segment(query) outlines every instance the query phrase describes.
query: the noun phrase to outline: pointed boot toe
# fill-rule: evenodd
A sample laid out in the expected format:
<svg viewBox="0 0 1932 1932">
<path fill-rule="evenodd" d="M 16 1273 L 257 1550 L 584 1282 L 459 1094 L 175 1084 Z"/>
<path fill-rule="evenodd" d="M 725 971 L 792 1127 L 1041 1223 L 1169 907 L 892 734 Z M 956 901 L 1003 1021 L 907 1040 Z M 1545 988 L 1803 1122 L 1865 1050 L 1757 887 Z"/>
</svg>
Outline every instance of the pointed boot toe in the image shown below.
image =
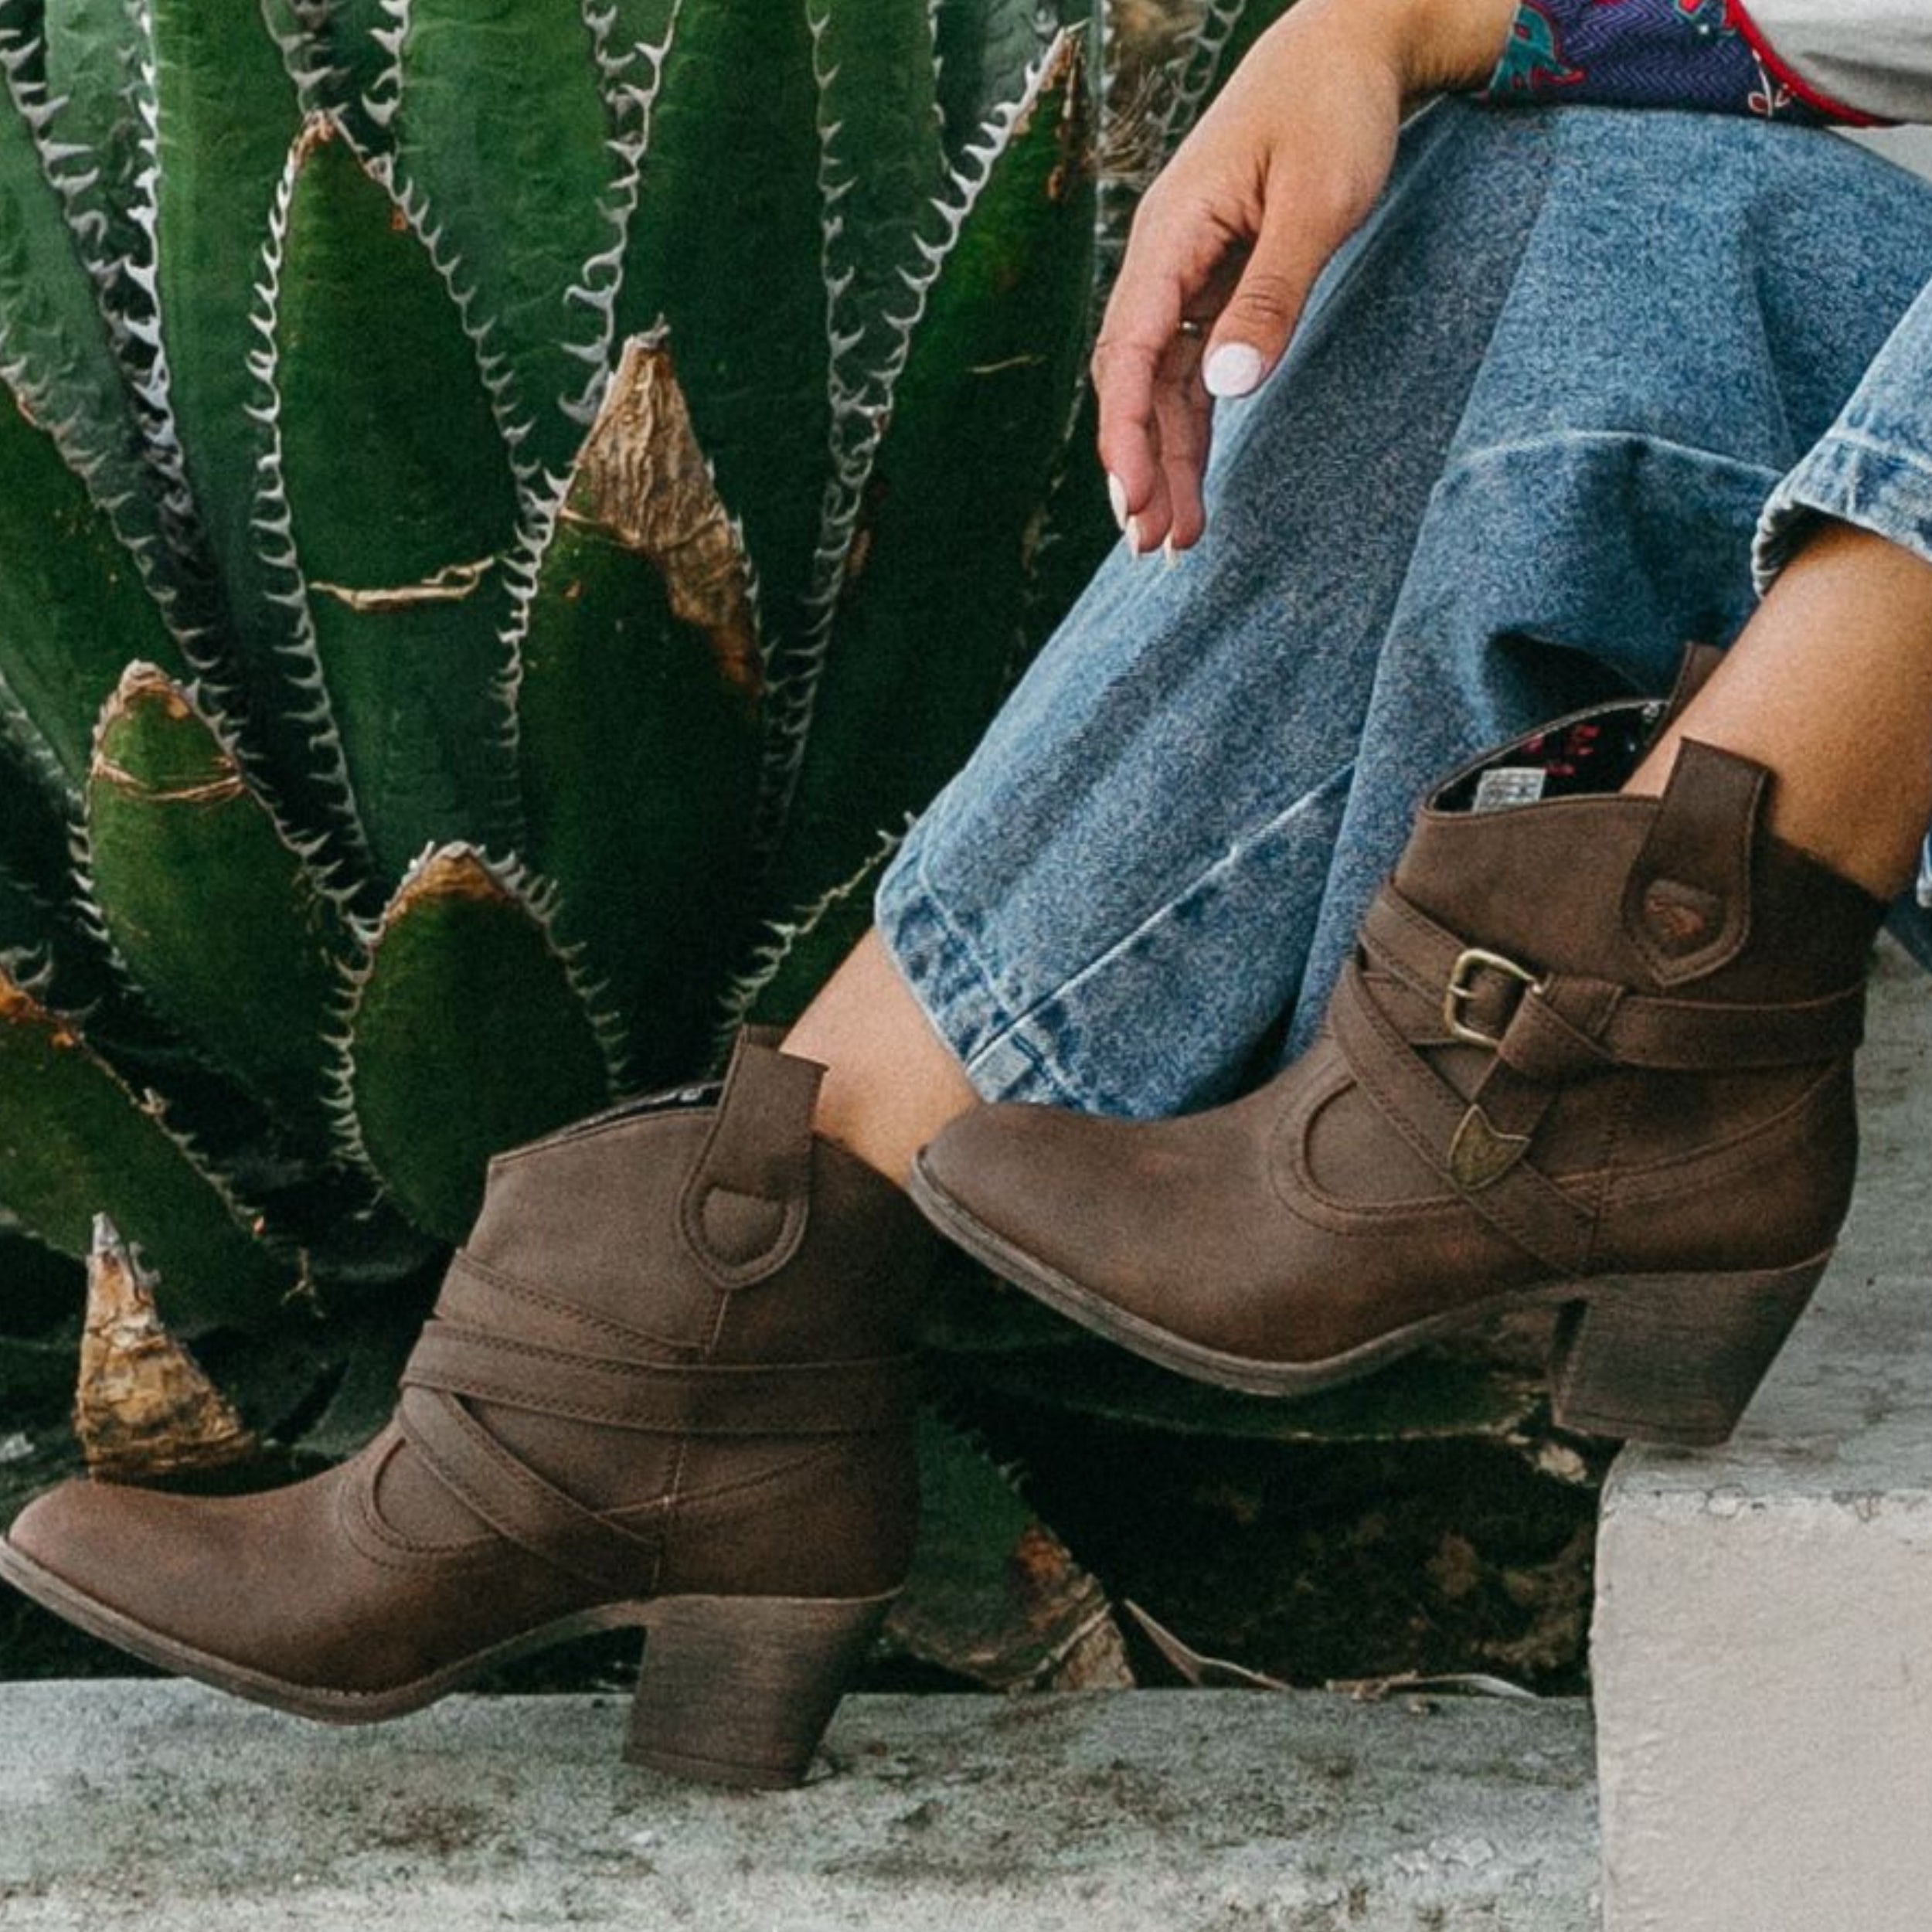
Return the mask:
<svg viewBox="0 0 1932 1932">
<path fill-rule="evenodd" d="M 1765 824 L 1772 774 L 1749 760 L 1688 741 L 1661 798 L 1621 791 L 1666 714 L 1663 705 L 1632 701 L 1577 714 L 1485 755 L 1436 791 L 1364 923 L 1318 1037 L 1296 1063 L 1231 1105 L 1162 1122 L 1123 1121 L 1036 1107 L 989 1107 L 950 1124 L 916 1163 L 913 1196 L 935 1226 L 997 1271 L 1097 1332 L 1179 1372 L 1251 1392 L 1287 1395 L 1328 1386 L 1503 1311 L 1539 1304 L 1557 1309 L 1550 1386 L 1555 1419 L 1575 1430 L 1692 1446 L 1727 1437 L 1823 1272 L 1849 1202 L 1856 1138 L 1850 1063 L 1862 1032 L 1866 964 L 1884 908 L 1855 885 L 1775 838 Z"/>
<path fill-rule="evenodd" d="M 1182 1373 L 1258 1393 L 1294 1393 L 1333 1379 L 1325 1370 L 1305 1370 L 1298 1357 L 1325 1353 L 1325 1334 L 1291 1332 L 1294 1314 L 1272 1292 L 1254 1293 L 1257 1281 L 1271 1281 L 1272 1256 L 1251 1253 L 1254 1201 L 1268 1184 L 1256 1161 L 1252 1106 L 1239 1103 L 1212 1114 L 1171 1121 L 1124 1121 L 1034 1104 L 991 1104 L 956 1117 L 917 1156 L 909 1182 L 912 1199 L 936 1228 L 1001 1275 L 1103 1335 Z"/>
<path fill-rule="evenodd" d="M 910 1179 L 912 1196 L 930 1220 L 954 1236 L 969 1232 L 981 1243 L 1007 1243 L 1041 1267 L 1073 1272 L 1100 1266 L 1099 1250 L 1123 1226 L 1120 1196 L 1130 1192 L 1125 1187 L 1094 1190 L 1087 1185 L 1094 1165 L 1084 1158 L 1084 1148 L 1097 1123 L 1089 1117 L 1040 1104 L 994 1104 L 958 1115 L 917 1155 Z M 1116 1155 L 1131 1136 L 1117 1131 L 1108 1136 Z"/>
<path fill-rule="evenodd" d="M 303 1716 L 356 1723 L 415 1710 L 508 1657 L 589 1630 L 634 1624 L 648 1633 L 625 1754 L 633 1761 L 718 1784 L 796 1784 L 910 1566 L 916 1515 L 914 1323 L 933 1237 L 899 1190 L 811 1129 L 820 1069 L 747 1033 L 722 1086 L 695 1087 L 617 1108 L 493 1162 L 481 1214 L 406 1366 L 394 1416 L 354 1458 L 307 1481 L 252 1495 L 202 1498 L 90 1482 L 64 1484 L 29 1505 L 0 1544 L 0 1573 L 57 1613 L 151 1662 Z"/>
<path fill-rule="evenodd" d="M 77 1604 L 93 1605 L 110 1613 L 116 1610 L 117 1588 L 131 1575 L 127 1552 L 141 1535 L 141 1518 L 152 1515 L 151 1498 L 144 1492 L 83 1480 L 66 1481 L 36 1497 L 15 1516 L 0 1543 L 0 1575 L 16 1581 L 32 1577 L 37 1597 L 64 1590 Z"/>
<path fill-rule="evenodd" d="M 67 1481 L 35 1499 L 15 1519 L 0 1545 L 0 1575 L 70 1621 L 151 1663 L 310 1716 L 349 1716 L 363 1696 L 381 1699 L 391 1687 L 419 1676 L 426 1645 L 367 1629 L 352 1598 L 354 1566 L 330 1561 L 338 1492 L 359 1474 L 354 1462 L 302 1483 L 256 1495 L 202 1497 L 90 1480 Z M 313 1572 L 313 1586 L 298 1598 L 291 1596 L 291 1580 Z"/>
</svg>

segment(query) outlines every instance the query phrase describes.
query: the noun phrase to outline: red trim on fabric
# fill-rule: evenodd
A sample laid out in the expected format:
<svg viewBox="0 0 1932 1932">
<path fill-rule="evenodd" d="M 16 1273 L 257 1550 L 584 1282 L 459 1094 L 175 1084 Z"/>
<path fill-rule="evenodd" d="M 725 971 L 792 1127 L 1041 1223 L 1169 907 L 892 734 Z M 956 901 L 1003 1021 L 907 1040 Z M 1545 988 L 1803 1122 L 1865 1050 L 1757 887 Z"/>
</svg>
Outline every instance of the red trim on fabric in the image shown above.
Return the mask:
<svg viewBox="0 0 1932 1932">
<path fill-rule="evenodd" d="M 1846 124 L 1862 128 L 1876 128 L 1897 124 L 1852 108 L 1828 96 L 1804 80 L 1777 52 L 1747 11 L 1742 0 L 1726 0 L 1726 21 L 1742 33 L 1769 74 L 1787 88 L 1798 99 L 1817 111 Z"/>
</svg>

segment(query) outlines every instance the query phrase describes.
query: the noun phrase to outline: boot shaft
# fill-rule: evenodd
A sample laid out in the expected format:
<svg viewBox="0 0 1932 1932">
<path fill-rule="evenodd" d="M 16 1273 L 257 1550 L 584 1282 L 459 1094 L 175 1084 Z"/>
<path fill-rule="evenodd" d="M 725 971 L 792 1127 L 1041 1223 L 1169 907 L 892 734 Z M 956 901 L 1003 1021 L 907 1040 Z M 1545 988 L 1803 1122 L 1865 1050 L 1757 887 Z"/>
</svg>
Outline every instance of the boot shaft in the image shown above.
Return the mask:
<svg viewBox="0 0 1932 1932">
<path fill-rule="evenodd" d="M 1681 1007 L 1689 1026 L 1736 1024 L 1733 1064 L 1713 1053 L 1700 1065 L 1583 1067 L 1557 1088 L 1536 1124 L 1536 1159 L 1546 1173 L 1595 1205 L 1600 1258 L 1638 1267 L 1665 1255 L 1743 1267 L 1828 1247 L 1849 1206 L 1857 1147 L 1850 1060 L 1855 1030 L 1806 1059 L 1767 1053 L 1770 1065 L 1752 1064 L 1753 1044 L 1825 1002 L 1855 1010 L 1884 906 L 1859 886 L 1770 833 L 1765 822 L 1774 775 L 1750 760 L 1687 740 L 1661 797 L 1628 797 L 1616 789 L 1636 767 L 1664 713 L 1659 705 L 1632 703 L 1580 713 L 1489 753 L 1448 781 L 1427 801 L 1391 883 L 1400 898 L 1505 964 L 1471 967 L 1442 1015 L 1423 1012 L 1415 989 L 1370 968 L 1371 981 L 1439 1073 L 1471 1102 L 1509 1076 L 1495 1065 L 1514 1049 L 1457 1036 L 1454 1019 L 1489 1040 L 1504 1041 L 1530 981 L 1560 975 L 1604 985 L 1609 1003 L 1634 997 Z"/>
<path fill-rule="evenodd" d="M 1631 701 L 1580 713 L 1487 753 L 1439 787 L 1424 804 L 1393 879 L 1397 892 L 1427 913 L 1541 971 L 1587 973 L 1650 994 L 1679 988 L 1688 998 L 1765 1004 L 1815 998 L 1862 981 L 1884 907 L 1856 884 L 1770 833 L 1765 821 L 1774 775 L 1753 761 L 1695 740 L 1685 740 L 1661 797 L 1628 796 L 1618 789 L 1636 769 L 1667 713 L 1658 702 Z"/>
<path fill-rule="evenodd" d="M 493 1160 L 484 1208 L 437 1311 L 462 1319 L 491 1274 L 546 1289 L 549 1301 L 529 1309 L 532 1338 L 582 1341 L 601 1329 L 648 1338 L 672 1359 L 814 1362 L 900 1353 L 914 1345 L 918 1284 L 933 1243 L 930 1231 L 897 1187 L 811 1128 L 822 1069 L 753 1035 L 743 1040 L 724 1080 L 683 1087 L 615 1108 Z"/>
<path fill-rule="evenodd" d="M 794 1526 L 775 1571 L 795 1580 L 801 1549 L 811 1552 L 804 1594 L 892 1588 L 905 1570 L 913 1515 L 910 1389 L 919 1303 L 934 1236 L 899 1189 L 811 1128 L 821 1068 L 750 1034 L 741 1039 L 726 1077 L 628 1103 L 495 1158 L 471 1240 L 451 1263 L 430 1324 L 406 1372 L 457 1395 L 488 1434 L 529 1469 L 590 1509 L 648 1525 L 662 1588 L 759 1590 L 774 1566 L 773 1522 Z M 470 1509 L 420 1458 L 406 1453 L 383 1471 L 383 1509 L 403 1531 L 434 1543 L 474 1532 Z"/>
</svg>

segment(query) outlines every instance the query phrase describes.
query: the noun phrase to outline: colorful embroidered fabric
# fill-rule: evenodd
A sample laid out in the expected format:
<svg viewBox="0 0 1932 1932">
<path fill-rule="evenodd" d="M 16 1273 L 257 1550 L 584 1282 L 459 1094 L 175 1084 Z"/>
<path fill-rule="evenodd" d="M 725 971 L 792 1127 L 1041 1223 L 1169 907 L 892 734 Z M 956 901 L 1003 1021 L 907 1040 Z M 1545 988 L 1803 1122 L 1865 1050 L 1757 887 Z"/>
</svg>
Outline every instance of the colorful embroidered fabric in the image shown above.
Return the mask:
<svg viewBox="0 0 1932 1932">
<path fill-rule="evenodd" d="M 1810 124 L 1866 120 L 1810 89 L 1779 60 L 1737 0 L 1521 0 L 1502 57 L 1480 97 L 1492 105 L 1572 100 L 1617 105 L 1671 107 L 1741 114 Z"/>
</svg>

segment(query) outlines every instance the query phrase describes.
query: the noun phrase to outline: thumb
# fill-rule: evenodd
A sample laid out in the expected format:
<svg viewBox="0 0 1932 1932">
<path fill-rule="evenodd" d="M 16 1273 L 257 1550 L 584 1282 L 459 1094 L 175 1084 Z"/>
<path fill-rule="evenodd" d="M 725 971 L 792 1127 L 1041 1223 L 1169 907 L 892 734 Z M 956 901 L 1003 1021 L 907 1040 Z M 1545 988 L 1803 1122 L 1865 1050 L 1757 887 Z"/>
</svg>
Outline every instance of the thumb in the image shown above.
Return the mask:
<svg viewBox="0 0 1932 1932">
<path fill-rule="evenodd" d="M 1223 398 L 1243 397 L 1256 389 L 1284 354 L 1322 258 L 1291 225 L 1277 223 L 1272 233 L 1264 230 L 1210 333 L 1202 367 L 1202 381 L 1210 395 Z"/>
</svg>

